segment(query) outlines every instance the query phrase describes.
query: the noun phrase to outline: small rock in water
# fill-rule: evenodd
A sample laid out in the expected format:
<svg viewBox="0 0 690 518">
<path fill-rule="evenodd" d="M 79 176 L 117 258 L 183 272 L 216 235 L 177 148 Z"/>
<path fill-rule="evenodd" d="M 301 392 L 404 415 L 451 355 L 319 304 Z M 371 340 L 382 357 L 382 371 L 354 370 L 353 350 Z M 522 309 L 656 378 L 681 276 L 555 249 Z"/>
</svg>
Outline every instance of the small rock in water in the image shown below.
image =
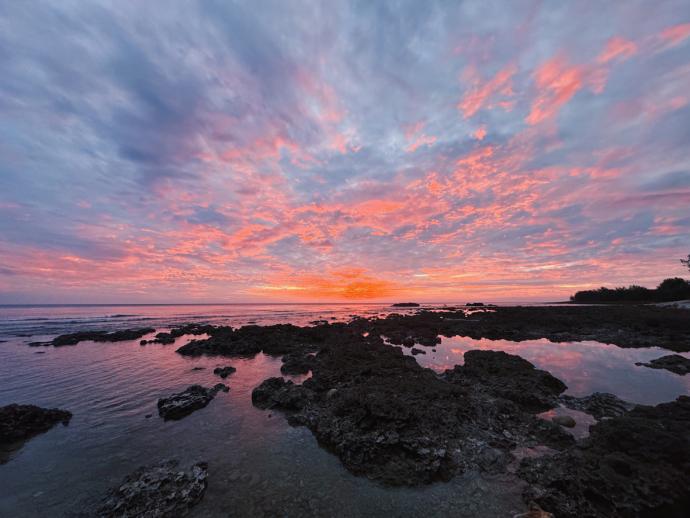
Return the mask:
<svg viewBox="0 0 690 518">
<path fill-rule="evenodd" d="M 232 373 L 236 372 L 236 368 L 235 368 L 231 366 L 227 366 L 223 367 L 219 367 L 215 368 L 213 372 L 217 375 L 224 379 L 228 377 Z"/>
<path fill-rule="evenodd" d="M 207 485 L 207 464 L 202 462 L 194 465 L 190 471 L 180 471 L 177 467 L 177 461 L 168 461 L 156 466 L 140 468 L 126 478 L 121 485 L 111 491 L 97 511 L 98 516 L 108 518 L 115 518 L 141 516 L 152 517 L 176 517 L 186 515 L 192 507 L 200 502 L 205 492 Z"/>
<path fill-rule="evenodd" d="M 32 405 L 25 405 L 11 404 L 6 406 L 0 407 L 0 445 L 21 441 L 48 430 L 58 423 L 68 424 L 72 416 L 70 412 L 58 409 L 47 409 Z"/>
<path fill-rule="evenodd" d="M 689 359 L 677 354 L 672 354 L 652 360 L 648 363 L 643 363 L 639 362 L 635 364 L 638 366 L 643 366 L 655 369 L 664 369 L 679 375 L 690 374 L 690 359 Z"/>
<path fill-rule="evenodd" d="M 557 424 L 564 427 L 572 428 L 576 426 L 576 422 L 572 416 L 566 415 L 557 415 L 552 418 L 552 421 Z"/>
<path fill-rule="evenodd" d="M 411 354 L 414 355 L 425 354 L 427 353 L 423 350 L 416 348 L 412 348 L 411 350 Z"/>
<path fill-rule="evenodd" d="M 180 419 L 188 415 L 194 411 L 204 407 L 212 400 L 219 391 L 227 392 L 230 388 L 220 383 L 211 388 L 206 388 L 200 385 L 192 385 L 182 392 L 174 394 L 166 398 L 159 399 L 157 404 L 159 415 L 166 420 L 173 419 Z"/>
<path fill-rule="evenodd" d="M 192 371 L 198 371 L 205 370 L 205 367 L 195 367 L 190 370 Z"/>
</svg>

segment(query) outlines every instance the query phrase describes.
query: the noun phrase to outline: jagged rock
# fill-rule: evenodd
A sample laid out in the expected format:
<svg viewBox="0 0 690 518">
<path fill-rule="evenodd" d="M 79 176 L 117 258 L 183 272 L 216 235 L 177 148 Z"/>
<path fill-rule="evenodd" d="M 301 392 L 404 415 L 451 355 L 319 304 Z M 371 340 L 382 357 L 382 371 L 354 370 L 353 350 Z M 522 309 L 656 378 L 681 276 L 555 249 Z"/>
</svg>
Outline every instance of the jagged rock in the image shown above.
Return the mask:
<svg viewBox="0 0 690 518">
<path fill-rule="evenodd" d="M 58 409 L 47 409 L 32 405 L 11 404 L 6 406 L 0 407 L 0 445 L 9 444 L 25 440 L 37 434 L 47 431 L 55 425 L 60 423 L 67 426 L 72 416 L 70 412 Z"/>
<path fill-rule="evenodd" d="M 217 375 L 224 379 L 235 372 L 236 372 L 236 368 L 235 368 L 231 366 L 226 366 L 224 367 L 219 367 L 215 368 L 213 372 Z"/>
<path fill-rule="evenodd" d="M 444 374 L 449 381 L 462 383 L 475 382 L 481 383 L 489 391 L 495 395 L 516 402 L 527 410 L 536 412 L 547 410 L 556 406 L 558 395 L 567 389 L 566 385 L 546 371 L 536 369 L 533 364 L 520 357 L 500 351 L 471 350 L 464 354 L 465 364 L 461 366 L 456 366 Z"/>
<path fill-rule="evenodd" d="M 191 356 L 208 355 L 241 356 L 253 356 L 261 351 L 270 355 L 280 355 L 297 351 L 312 352 L 318 349 L 318 344 L 323 342 L 325 336 L 334 325 L 328 324 L 322 326 L 301 328 L 290 324 L 279 324 L 271 326 L 262 326 L 250 325 L 235 329 L 228 327 L 217 327 L 209 331 L 210 337 L 204 340 L 194 340 L 176 350 L 179 354 Z"/>
<path fill-rule="evenodd" d="M 351 472 L 394 485 L 413 485 L 448 479 L 456 473 L 471 469 L 502 470 L 510 460 L 510 452 L 518 443 L 535 441 L 558 448 L 574 444 L 574 439 L 556 425 L 538 418 L 507 399 L 496 397 L 472 377 L 465 383 L 451 382 L 418 365 L 413 358 L 403 355 L 400 349 L 387 345 L 378 337 L 360 337 L 356 340 L 349 339 L 323 347 L 316 356 L 311 378 L 298 385 L 280 378 L 269 378 L 254 390 L 252 398 L 255 407 L 285 410 L 290 424 L 307 426 L 324 446 L 336 453 Z M 486 463 L 486 449 L 494 449 L 499 452 L 491 466 Z"/>
<path fill-rule="evenodd" d="M 690 359 L 689 359 L 677 354 L 672 354 L 652 360 L 648 363 L 635 363 L 639 366 L 643 366 L 655 369 L 664 369 L 679 375 L 684 375 L 690 373 Z"/>
<path fill-rule="evenodd" d="M 220 383 L 211 388 L 206 388 L 200 385 L 193 385 L 189 387 L 182 392 L 173 394 L 166 398 L 159 399 L 157 404 L 159 415 L 166 420 L 175 420 L 180 419 L 188 415 L 194 411 L 204 407 L 214 398 L 219 391 L 227 392 L 230 388 Z"/>
<path fill-rule="evenodd" d="M 592 415 L 595 419 L 600 419 L 620 416 L 632 409 L 634 405 L 624 401 L 612 394 L 596 392 L 588 396 L 582 397 L 576 397 L 565 395 L 560 396 L 559 401 L 566 407 Z"/>
<path fill-rule="evenodd" d="M 525 500 L 534 500 L 544 509 L 561 518 L 649 516 L 679 517 L 686 516 L 690 493 L 690 403 L 690 397 L 682 396 L 673 402 L 661 404 L 654 407 L 640 406 L 621 416 L 603 420 L 590 428 L 590 436 L 574 447 L 550 456 L 523 460 L 518 474 L 532 485 L 525 492 Z"/>
<path fill-rule="evenodd" d="M 192 507 L 200 502 L 206 490 L 208 472 L 206 463 L 197 463 L 187 471 L 179 471 L 176 461 L 167 461 L 156 466 L 142 467 L 127 477 L 119 487 L 112 489 L 96 513 L 101 518 L 124 518 L 135 517 L 158 518 L 174 518 L 186 515 Z"/>
<path fill-rule="evenodd" d="M 291 381 L 287 381 L 282 378 L 274 377 L 266 380 L 252 391 L 252 403 L 259 408 L 266 409 L 276 407 L 286 410 L 301 410 L 306 404 L 310 396 L 308 391 L 303 387 L 295 384 Z"/>
</svg>

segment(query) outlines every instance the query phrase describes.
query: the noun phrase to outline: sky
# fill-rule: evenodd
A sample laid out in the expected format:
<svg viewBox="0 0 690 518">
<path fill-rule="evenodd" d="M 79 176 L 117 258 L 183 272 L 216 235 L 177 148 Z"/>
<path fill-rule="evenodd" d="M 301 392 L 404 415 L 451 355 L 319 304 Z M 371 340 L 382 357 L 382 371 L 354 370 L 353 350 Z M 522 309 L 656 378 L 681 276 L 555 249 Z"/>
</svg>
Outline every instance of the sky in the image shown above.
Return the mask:
<svg viewBox="0 0 690 518">
<path fill-rule="evenodd" d="M 26 1 L 0 1 L 0 303 L 347 301 L 442 301 L 561 300 L 578 289 L 631 284 L 654 286 L 666 277 L 688 275 L 678 260 L 690 254 L 690 11 L 686 0 L 634 1 L 323 1 Z"/>
</svg>

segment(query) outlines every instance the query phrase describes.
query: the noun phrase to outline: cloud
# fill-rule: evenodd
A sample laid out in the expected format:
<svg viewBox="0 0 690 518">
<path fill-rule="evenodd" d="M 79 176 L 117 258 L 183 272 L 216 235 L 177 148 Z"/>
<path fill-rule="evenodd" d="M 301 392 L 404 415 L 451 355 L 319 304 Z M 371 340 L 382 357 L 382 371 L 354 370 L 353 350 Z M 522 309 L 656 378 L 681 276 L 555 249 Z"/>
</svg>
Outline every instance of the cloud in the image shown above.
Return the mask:
<svg viewBox="0 0 690 518">
<path fill-rule="evenodd" d="M 452 300 L 472 296 L 554 298 L 567 295 L 572 286 L 635 281 L 653 284 L 676 267 L 667 258 L 687 254 L 687 231 L 688 31 L 682 0 L 671 0 L 641 14 L 640 5 L 624 2 L 599 6 L 598 17 L 575 5 L 534 2 L 531 7 L 480 2 L 447 3 L 267 2 L 257 6 L 216 1 L 172 4 L 165 2 L 9 3 L 0 10 L 0 156 L 0 297 L 39 301 L 111 300 L 221 300 L 441 298 Z"/>
</svg>

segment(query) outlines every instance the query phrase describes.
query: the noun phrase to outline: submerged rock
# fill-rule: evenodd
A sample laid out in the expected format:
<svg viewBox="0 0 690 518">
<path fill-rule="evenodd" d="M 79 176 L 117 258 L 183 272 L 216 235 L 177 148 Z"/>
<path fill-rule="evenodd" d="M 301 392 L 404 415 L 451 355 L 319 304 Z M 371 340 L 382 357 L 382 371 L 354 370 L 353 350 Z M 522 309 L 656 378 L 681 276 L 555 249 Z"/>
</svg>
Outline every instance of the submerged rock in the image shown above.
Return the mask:
<svg viewBox="0 0 690 518">
<path fill-rule="evenodd" d="M 525 499 L 535 501 L 544 509 L 561 518 L 592 517 L 652 516 L 677 517 L 686 516 L 690 495 L 690 397 L 682 396 L 673 402 L 661 404 L 654 407 L 638 406 L 624 415 L 602 421 L 590 428 L 591 435 L 576 446 L 551 456 L 523 460 L 518 474 L 532 485 L 526 490 Z"/>
<path fill-rule="evenodd" d="M 664 369 L 679 375 L 684 375 L 690 373 L 690 359 L 689 359 L 677 354 L 672 354 L 652 360 L 648 363 L 635 363 L 639 366 L 643 366 L 655 369 Z"/>
<path fill-rule="evenodd" d="M 573 417 L 566 415 L 559 415 L 552 417 L 552 421 L 557 424 L 564 427 L 571 428 L 575 427 L 577 423 Z"/>
<path fill-rule="evenodd" d="M 111 490 L 97 512 L 98 517 L 109 518 L 144 517 L 151 518 L 173 518 L 186 515 L 192 507 L 200 502 L 206 490 L 208 472 L 206 463 L 197 463 L 187 471 L 178 470 L 176 461 L 168 461 L 155 466 L 142 467 L 127 477 L 119 487 Z"/>
<path fill-rule="evenodd" d="M 6 406 L 0 407 L 0 445 L 4 445 L 26 440 L 37 434 L 47 431 L 55 425 L 61 422 L 64 426 L 68 424 L 72 416 L 70 412 L 58 409 L 47 409 L 32 405 L 25 405 L 11 404 Z"/>
<path fill-rule="evenodd" d="M 213 373 L 219 376 L 224 379 L 235 372 L 236 372 L 236 368 L 235 368 L 231 366 L 226 366 L 224 367 L 218 367 L 214 369 Z"/>
<path fill-rule="evenodd" d="M 559 401 L 565 406 L 571 409 L 580 411 L 589 414 L 599 420 L 605 418 L 615 417 L 620 416 L 626 413 L 634 407 L 634 405 L 625 401 L 610 393 L 604 393 L 596 392 L 588 396 L 582 397 L 576 397 L 565 395 L 560 396 Z"/>
<path fill-rule="evenodd" d="M 166 420 L 175 420 L 180 419 L 205 406 L 214 398 L 219 391 L 227 392 L 230 389 L 225 385 L 219 383 L 212 388 L 206 388 L 200 385 L 193 385 L 189 387 L 182 392 L 173 394 L 166 398 L 159 399 L 157 404 L 159 415 Z"/>
</svg>

